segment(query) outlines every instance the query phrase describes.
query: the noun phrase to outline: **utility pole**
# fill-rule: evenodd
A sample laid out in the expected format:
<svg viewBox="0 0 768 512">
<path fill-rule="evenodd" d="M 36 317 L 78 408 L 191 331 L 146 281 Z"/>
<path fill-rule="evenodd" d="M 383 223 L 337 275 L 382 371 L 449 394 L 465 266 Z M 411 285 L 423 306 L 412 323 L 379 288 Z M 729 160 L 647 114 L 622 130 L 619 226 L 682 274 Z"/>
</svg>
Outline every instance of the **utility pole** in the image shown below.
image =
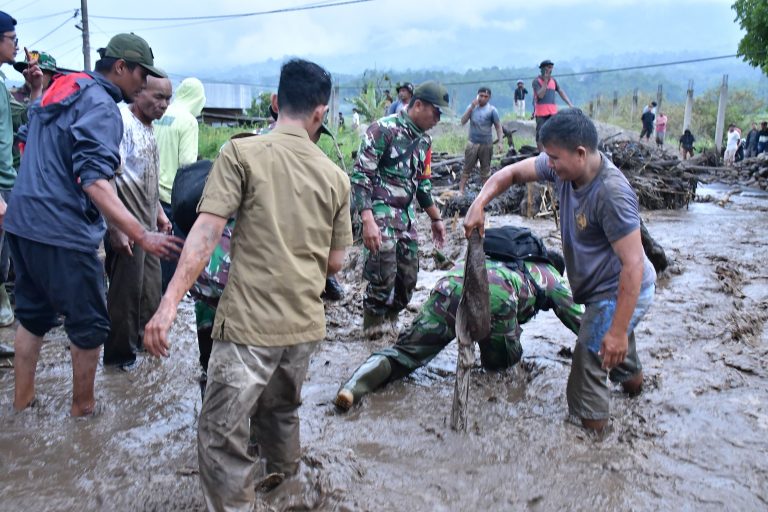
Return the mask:
<svg viewBox="0 0 768 512">
<path fill-rule="evenodd" d="M 87 0 L 81 0 L 81 25 L 83 44 L 83 54 L 84 70 L 88 71 L 91 70 L 90 51 L 89 32 Z"/>
</svg>

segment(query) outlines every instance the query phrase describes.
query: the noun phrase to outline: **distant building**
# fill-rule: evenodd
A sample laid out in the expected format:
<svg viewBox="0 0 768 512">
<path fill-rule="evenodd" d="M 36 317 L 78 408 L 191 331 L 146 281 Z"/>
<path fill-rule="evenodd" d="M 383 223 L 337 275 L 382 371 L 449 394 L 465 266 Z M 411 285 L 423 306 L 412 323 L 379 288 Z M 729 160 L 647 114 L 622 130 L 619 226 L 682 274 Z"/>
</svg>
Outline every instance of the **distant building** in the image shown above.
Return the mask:
<svg viewBox="0 0 768 512">
<path fill-rule="evenodd" d="M 263 124 L 269 120 L 258 117 L 251 117 L 247 115 L 247 109 L 251 107 L 252 101 L 255 96 L 251 85 L 210 82 L 201 79 L 204 86 L 206 98 L 206 104 L 200 117 L 203 123 L 213 126 L 227 126 L 258 125 Z"/>
</svg>

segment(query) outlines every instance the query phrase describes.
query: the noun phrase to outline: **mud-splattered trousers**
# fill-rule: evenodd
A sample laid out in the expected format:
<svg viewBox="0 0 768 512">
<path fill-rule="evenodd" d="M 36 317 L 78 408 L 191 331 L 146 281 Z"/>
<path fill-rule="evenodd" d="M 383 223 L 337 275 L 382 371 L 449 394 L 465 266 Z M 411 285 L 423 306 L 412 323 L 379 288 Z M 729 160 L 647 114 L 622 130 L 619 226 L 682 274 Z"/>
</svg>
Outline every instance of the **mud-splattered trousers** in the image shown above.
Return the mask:
<svg viewBox="0 0 768 512">
<path fill-rule="evenodd" d="M 520 343 L 521 325 L 533 318 L 539 310 L 552 308 L 562 323 L 574 333 L 578 334 L 583 306 L 574 303 L 567 281 L 549 264 L 525 262 L 526 271 L 487 258 L 486 265 L 489 282 L 491 314 L 491 334 L 479 342 L 482 367 L 492 370 L 504 369 L 512 366 L 520 360 L 523 351 Z M 375 352 L 342 387 L 352 390 L 356 402 L 362 395 L 388 382 L 402 378 L 428 363 L 448 344 L 455 338 L 455 316 L 463 287 L 463 262 L 460 262 L 439 281 L 409 328 L 401 334 L 393 347 Z M 384 368 L 375 361 L 387 358 Z"/>
<path fill-rule="evenodd" d="M 364 300 L 364 312 L 376 316 L 395 315 L 407 305 L 415 288 L 418 269 L 418 246 L 415 225 L 414 198 L 423 209 L 432 206 L 430 174 L 431 138 L 416 126 L 404 110 L 397 114 L 385 117 L 370 125 L 361 144 L 351 181 L 353 213 L 357 214 L 367 209 L 371 211 L 382 235 L 382 244 L 376 255 L 368 252 L 364 269 L 364 278 L 369 282 Z"/>
</svg>

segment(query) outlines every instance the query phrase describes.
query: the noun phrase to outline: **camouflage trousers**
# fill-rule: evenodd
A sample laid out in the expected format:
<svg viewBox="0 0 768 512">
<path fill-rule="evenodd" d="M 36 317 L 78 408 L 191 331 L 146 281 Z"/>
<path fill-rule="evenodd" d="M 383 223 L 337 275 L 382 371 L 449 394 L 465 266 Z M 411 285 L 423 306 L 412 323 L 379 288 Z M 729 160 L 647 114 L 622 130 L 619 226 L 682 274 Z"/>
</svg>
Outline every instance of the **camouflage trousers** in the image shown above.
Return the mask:
<svg viewBox="0 0 768 512">
<path fill-rule="evenodd" d="M 418 245 L 416 240 L 399 236 L 389 238 L 383 238 L 381 247 L 376 254 L 366 251 L 367 256 L 362 276 L 369 282 L 366 291 L 363 303 L 364 312 L 376 316 L 395 315 L 406 307 L 411 298 L 417 282 L 418 266 Z"/>
<path fill-rule="evenodd" d="M 391 380 L 401 378 L 426 365 L 455 338 L 455 316 L 461 294 L 445 295 L 434 291 L 424 304 L 409 328 L 399 336 L 397 343 L 392 347 L 375 352 L 374 355 L 382 355 L 394 362 Z M 514 321 L 508 324 L 492 316 L 491 336 L 479 342 L 482 366 L 489 370 L 499 370 L 509 368 L 519 361 L 523 352 L 520 340 L 521 330 Z"/>
</svg>

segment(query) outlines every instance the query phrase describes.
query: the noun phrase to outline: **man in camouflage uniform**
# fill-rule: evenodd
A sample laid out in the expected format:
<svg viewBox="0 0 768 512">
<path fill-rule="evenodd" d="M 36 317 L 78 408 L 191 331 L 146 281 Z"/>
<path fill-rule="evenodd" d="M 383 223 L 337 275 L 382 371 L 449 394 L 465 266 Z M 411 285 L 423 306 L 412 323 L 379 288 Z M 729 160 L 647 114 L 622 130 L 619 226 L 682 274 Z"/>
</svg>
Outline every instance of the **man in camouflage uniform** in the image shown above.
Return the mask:
<svg viewBox="0 0 768 512">
<path fill-rule="evenodd" d="M 366 259 L 363 276 L 369 282 L 364 299 L 364 334 L 370 338 L 377 338 L 390 329 L 395 329 L 399 312 L 407 306 L 415 287 L 418 270 L 418 248 L 415 222 L 414 197 L 430 217 L 433 241 L 438 247 L 442 246 L 446 230 L 439 211 L 432 198 L 430 176 L 431 138 L 426 132 L 439 122 L 442 108 L 448 107 L 448 95 L 444 88 L 435 82 L 427 82 L 416 88 L 408 108 L 399 113 L 382 118 L 370 125 L 361 144 L 351 181 L 353 209 L 361 215 L 363 227 L 363 240 L 366 250 Z"/>
<path fill-rule="evenodd" d="M 550 264 L 524 261 L 525 271 L 515 263 L 510 264 L 489 259 L 485 262 L 489 283 L 491 320 L 491 333 L 479 342 L 482 366 L 489 370 L 501 370 L 511 367 L 521 359 L 523 350 L 520 341 L 521 325 L 533 318 L 539 310 L 551 308 L 565 326 L 577 335 L 584 307 L 574 303 L 567 280 L 560 274 L 564 265 L 560 256 L 554 258 L 550 252 L 550 258 L 558 262 L 559 269 Z M 464 263 L 460 261 L 440 279 L 408 330 L 401 334 L 393 347 L 374 352 L 341 387 L 333 403 L 346 411 L 365 395 L 389 382 L 403 378 L 430 361 L 455 338 L 455 317 L 463 287 Z"/>
</svg>

